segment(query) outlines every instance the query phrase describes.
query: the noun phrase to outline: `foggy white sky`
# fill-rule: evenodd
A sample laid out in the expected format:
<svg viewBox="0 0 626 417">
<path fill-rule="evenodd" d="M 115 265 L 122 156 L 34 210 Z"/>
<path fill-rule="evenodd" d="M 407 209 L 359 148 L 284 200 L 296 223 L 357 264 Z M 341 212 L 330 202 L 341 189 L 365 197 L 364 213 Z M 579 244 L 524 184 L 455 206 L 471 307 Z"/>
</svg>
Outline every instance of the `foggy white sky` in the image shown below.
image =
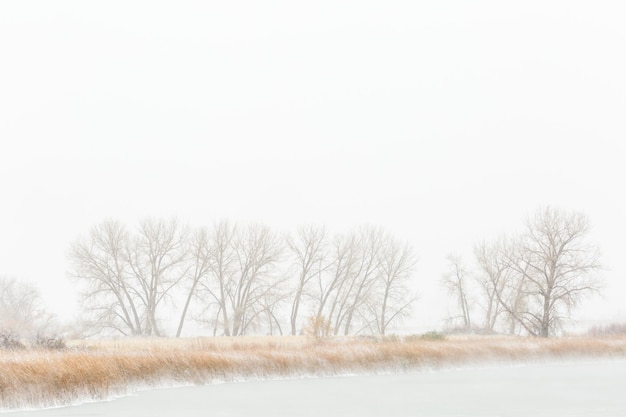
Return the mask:
<svg viewBox="0 0 626 417">
<path fill-rule="evenodd" d="M 414 284 L 423 297 L 416 307 L 416 324 L 435 324 L 446 313 L 439 281 L 449 251 L 469 256 L 474 243 L 517 228 L 525 215 L 546 204 L 587 213 L 594 227 L 593 237 L 601 246 L 607 286 L 604 300 L 591 300 L 580 317 L 625 320 L 626 199 L 624 195 L 626 112 L 626 6 L 621 2 L 529 1 L 512 5 L 508 2 L 272 1 L 186 2 L 122 1 L 2 1 L 0 7 L 0 273 L 39 283 L 51 307 L 64 318 L 76 313 L 71 284 L 66 280 L 66 249 L 75 237 L 109 216 L 132 224 L 142 217 L 175 215 L 193 224 L 208 224 L 224 216 L 235 221 L 256 220 L 282 230 L 316 221 L 338 231 L 364 223 L 378 224 L 411 242 L 420 258 Z"/>
</svg>

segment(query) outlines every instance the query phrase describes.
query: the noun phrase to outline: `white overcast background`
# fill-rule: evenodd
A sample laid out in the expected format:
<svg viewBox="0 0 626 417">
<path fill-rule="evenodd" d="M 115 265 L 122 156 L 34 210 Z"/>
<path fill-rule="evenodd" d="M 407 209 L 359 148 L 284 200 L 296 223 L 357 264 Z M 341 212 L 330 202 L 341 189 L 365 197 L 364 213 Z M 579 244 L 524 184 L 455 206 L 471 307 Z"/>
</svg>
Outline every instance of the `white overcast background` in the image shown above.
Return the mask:
<svg viewBox="0 0 626 417">
<path fill-rule="evenodd" d="M 470 258 L 474 243 L 520 229 L 524 217 L 545 205 L 587 213 L 593 226 L 592 240 L 600 244 L 606 285 L 603 298 L 592 298 L 579 312 L 580 319 L 626 320 L 626 187 L 626 5 L 620 1 L 405 1 L 100 1 L 0 1 L 0 274 L 37 283 L 51 309 L 67 320 L 78 313 L 74 285 L 67 278 L 66 252 L 73 239 L 104 219 L 117 218 L 132 226 L 141 218 L 178 216 L 183 222 L 208 225 L 219 219 L 262 222 L 278 230 L 291 230 L 302 224 L 321 223 L 338 232 L 364 223 L 382 226 L 413 245 L 419 259 L 413 285 L 420 295 L 410 326 L 437 327 L 448 312 L 440 280 L 450 251 Z"/>
</svg>

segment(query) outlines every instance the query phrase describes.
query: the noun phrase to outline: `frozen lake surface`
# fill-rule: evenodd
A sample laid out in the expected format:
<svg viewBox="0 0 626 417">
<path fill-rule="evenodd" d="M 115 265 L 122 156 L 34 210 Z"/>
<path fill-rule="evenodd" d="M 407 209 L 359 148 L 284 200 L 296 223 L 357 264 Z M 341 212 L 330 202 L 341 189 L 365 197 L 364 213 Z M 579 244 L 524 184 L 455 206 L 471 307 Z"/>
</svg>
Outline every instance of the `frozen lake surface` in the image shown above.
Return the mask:
<svg viewBox="0 0 626 417">
<path fill-rule="evenodd" d="M 23 412 L 11 412 L 4 414 L 11 417 L 94 416 L 138 417 L 193 416 L 324 416 L 363 416 L 475 416 L 479 417 L 502 416 L 594 416 L 626 416 L 626 359 L 569 362 L 512 366 L 500 366 L 421 372 L 393 375 L 337 377 L 313 379 L 260 381 L 153 390 L 109 401 L 62 408 Z"/>
</svg>

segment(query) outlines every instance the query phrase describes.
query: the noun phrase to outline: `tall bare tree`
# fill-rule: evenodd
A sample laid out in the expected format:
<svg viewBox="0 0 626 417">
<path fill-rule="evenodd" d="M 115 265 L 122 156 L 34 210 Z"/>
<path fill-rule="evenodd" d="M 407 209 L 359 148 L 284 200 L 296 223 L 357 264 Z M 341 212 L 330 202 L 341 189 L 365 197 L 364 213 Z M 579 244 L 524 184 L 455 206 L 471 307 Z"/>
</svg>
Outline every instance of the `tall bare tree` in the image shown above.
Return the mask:
<svg viewBox="0 0 626 417">
<path fill-rule="evenodd" d="M 258 225 L 251 225 L 247 227 L 236 227 L 224 221 L 215 225 L 212 238 L 211 258 L 209 279 L 200 282 L 200 297 L 204 298 L 202 294 L 206 294 L 210 300 L 205 306 L 204 313 L 213 317 L 214 333 L 220 326 L 226 336 L 235 336 L 244 334 L 260 322 L 262 317 L 272 317 L 278 299 L 282 299 L 281 289 L 281 281 L 277 275 L 277 267 L 282 251 L 282 244 L 277 235 L 264 226 Z"/>
<path fill-rule="evenodd" d="M 213 256 L 212 252 L 213 248 L 210 243 L 209 230 L 205 227 L 201 227 L 192 233 L 188 242 L 186 251 L 189 256 L 186 257 L 188 264 L 184 269 L 188 274 L 186 278 L 189 284 L 179 322 L 176 334 L 176 337 L 180 337 L 192 300 L 196 294 L 196 290 L 200 282 L 208 277 Z"/>
<path fill-rule="evenodd" d="M 536 212 L 534 216 L 526 222 L 526 231 L 522 238 L 519 251 L 512 261 L 513 268 L 524 280 L 523 292 L 525 296 L 526 306 L 521 313 L 513 311 L 514 317 L 530 334 L 547 338 L 556 331 L 585 294 L 595 291 L 600 287 L 597 273 L 600 267 L 598 249 L 587 241 L 589 230 L 589 222 L 587 217 L 580 213 L 569 213 L 548 207 Z"/>
<path fill-rule="evenodd" d="M 378 265 L 379 269 L 374 292 L 376 296 L 373 301 L 368 304 L 372 313 L 369 320 L 375 319 L 377 333 L 384 336 L 392 323 L 400 320 L 410 312 L 410 307 L 416 298 L 411 292 L 408 284 L 416 264 L 416 259 L 412 249 L 408 243 L 401 243 L 388 234 L 384 241 L 384 247 L 379 253 L 380 259 Z"/>
<path fill-rule="evenodd" d="M 302 301 L 313 281 L 317 277 L 322 273 L 327 261 L 327 233 L 324 227 L 314 226 L 306 226 L 298 229 L 296 235 L 287 237 L 287 246 L 292 262 L 291 269 L 297 278 L 296 280 L 290 314 L 291 335 L 296 335 L 298 332 L 298 324 L 300 308 Z"/>
<path fill-rule="evenodd" d="M 325 273 L 318 274 L 316 283 L 317 291 L 315 298 L 315 317 L 319 320 L 323 321 L 327 320 L 334 335 L 338 332 L 341 325 L 342 311 L 348 299 L 350 283 L 354 281 L 359 274 L 360 258 L 358 237 L 353 233 L 347 236 L 341 235 L 334 236 L 330 250 L 328 266 L 324 267 Z"/>
<path fill-rule="evenodd" d="M 446 257 L 448 264 L 449 270 L 443 277 L 442 281 L 443 285 L 447 288 L 449 293 L 457 299 L 457 304 L 461 314 L 462 322 L 462 327 L 465 329 L 470 329 L 472 325 L 471 320 L 470 306 L 468 300 L 468 278 L 469 273 L 466 269 L 460 256 L 451 254 Z"/>
<path fill-rule="evenodd" d="M 502 291 L 501 287 L 505 281 L 502 277 L 505 270 L 506 266 L 502 265 L 497 245 L 491 245 L 483 242 L 475 246 L 474 253 L 480 271 L 477 275 L 477 280 L 481 291 L 480 304 L 484 313 L 483 329 L 489 332 L 493 332 L 502 309 L 497 296 L 498 289 Z"/>
<path fill-rule="evenodd" d="M 475 247 L 474 253 L 479 269 L 477 281 L 482 292 L 482 306 L 485 314 L 483 328 L 491 333 L 506 324 L 510 334 L 514 334 L 519 326 L 516 318 L 524 308 L 525 302 L 524 288 L 525 284 L 523 275 L 518 274 L 513 266 L 512 260 L 519 249 L 519 239 L 513 239 L 503 236 L 491 243 L 483 242 Z"/>
<path fill-rule="evenodd" d="M 120 222 L 113 220 L 108 220 L 91 228 L 88 236 L 76 239 L 71 246 L 68 255 L 72 270 L 71 275 L 83 284 L 83 304 L 89 316 L 90 327 L 96 331 L 107 329 L 113 330 L 124 335 L 137 335 L 144 334 L 144 321 L 136 286 L 129 263 L 128 253 L 130 242 L 129 232 Z"/>
<path fill-rule="evenodd" d="M 366 226 L 344 235 L 335 236 L 329 252 L 327 266 L 317 276 L 316 312 L 314 322 L 327 323 L 331 334 L 344 334 L 357 333 L 367 330 L 384 335 L 390 325 L 404 316 L 409 310 L 411 304 L 414 300 L 408 287 L 408 282 L 415 264 L 415 259 L 409 246 L 401 244 L 381 228 Z"/>
<path fill-rule="evenodd" d="M 231 310 L 228 303 L 229 299 L 228 295 L 235 279 L 236 269 L 236 259 L 233 244 L 237 231 L 236 227 L 225 219 L 214 224 L 209 235 L 209 251 L 211 255 L 209 265 L 209 274 L 207 278 L 199 281 L 198 290 L 196 294 L 202 303 L 203 310 L 200 321 L 213 325 L 213 334 L 216 335 L 221 325 L 224 335 L 230 336 L 231 322 Z"/>
<path fill-rule="evenodd" d="M 183 278 L 186 274 L 189 266 L 184 263 L 187 255 L 185 241 L 187 235 L 176 219 L 166 220 L 147 219 L 140 223 L 137 234 L 129 249 L 129 265 L 137 283 L 136 292 L 144 308 L 145 320 L 144 332 L 148 335 L 161 336 L 157 316 L 157 309 L 167 298 L 172 290 Z"/>
<path fill-rule="evenodd" d="M 96 329 L 109 329 L 127 335 L 160 335 L 157 312 L 174 288 L 187 273 L 185 259 L 187 254 L 185 244 L 186 232 L 175 219 L 169 221 L 149 219 L 141 222 L 136 234 L 132 234 L 118 221 L 108 220 L 92 228 L 88 236 L 79 238 L 72 244 L 69 253 L 69 258 L 72 268 L 71 274 L 84 284 L 83 303 L 87 311 L 92 313 L 92 327 Z"/>
<path fill-rule="evenodd" d="M 511 333 L 516 332 L 518 327 L 531 335 L 545 337 L 555 334 L 585 294 L 599 290 L 598 271 L 600 267 L 597 246 L 588 243 L 589 221 L 583 214 L 566 212 L 549 207 L 537 211 L 525 224 L 525 232 L 514 238 L 499 240 L 489 245 L 484 243 L 476 247 L 475 256 L 485 277 L 483 281 L 487 303 L 487 327 L 493 329 L 498 316 L 503 312 Z"/>
<path fill-rule="evenodd" d="M 264 226 L 258 225 L 252 225 L 244 229 L 240 229 L 234 240 L 233 245 L 236 260 L 237 272 L 234 278 L 233 285 L 229 287 L 228 297 L 232 310 L 232 335 L 239 335 L 244 333 L 261 313 L 263 309 L 258 308 L 262 306 L 261 301 L 272 296 L 278 296 L 279 283 L 276 276 L 278 263 L 282 253 L 282 245 L 277 235 Z"/>
<path fill-rule="evenodd" d="M 357 268 L 353 270 L 353 274 L 347 275 L 347 285 L 343 286 L 344 291 L 340 292 L 340 296 L 335 318 L 335 335 L 339 332 L 340 327 L 343 327 L 343 334 L 348 335 L 352 330 L 354 316 L 362 316 L 367 307 L 366 302 L 371 299 L 370 295 L 373 291 L 376 284 L 381 260 L 381 253 L 386 243 L 384 239 L 384 232 L 381 228 L 365 226 L 352 233 L 352 240 L 355 244 Z"/>
</svg>

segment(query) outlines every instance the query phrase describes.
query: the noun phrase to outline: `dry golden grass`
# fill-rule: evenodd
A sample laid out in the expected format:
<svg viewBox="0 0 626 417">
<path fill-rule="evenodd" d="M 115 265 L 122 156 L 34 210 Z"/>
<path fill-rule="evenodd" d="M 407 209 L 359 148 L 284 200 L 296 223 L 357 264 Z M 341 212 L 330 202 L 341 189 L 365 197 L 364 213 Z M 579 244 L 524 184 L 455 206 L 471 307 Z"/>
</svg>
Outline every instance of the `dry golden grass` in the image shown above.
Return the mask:
<svg viewBox="0 0 626 417">
<path fill-rule="evenodd" d="M 381 340 L 358 338 L 331 339 L 321 342 L 304 337 L 270 337 L 167 339 L 139 339 L 72 342 L 68 351 L 0 351 L 0 408 L 66 404 L 76 400 L 104 398 L 125 393 L 131 388 L 184 384 L 199 384 L 219 381 L 304 375 L 327 375 L 361 372 L 396 371 L 453 365 L 470 362 L 501 361 L 528 361 L 555 358 L 626 356 L 626 337 L 602 338 L 584 338 L 580 337 L 549 339 L 475 336 L 471 337 L 451 337 L 445 340 L 424 340 L 417 338 L 393 338 Z"/>
</svg>

